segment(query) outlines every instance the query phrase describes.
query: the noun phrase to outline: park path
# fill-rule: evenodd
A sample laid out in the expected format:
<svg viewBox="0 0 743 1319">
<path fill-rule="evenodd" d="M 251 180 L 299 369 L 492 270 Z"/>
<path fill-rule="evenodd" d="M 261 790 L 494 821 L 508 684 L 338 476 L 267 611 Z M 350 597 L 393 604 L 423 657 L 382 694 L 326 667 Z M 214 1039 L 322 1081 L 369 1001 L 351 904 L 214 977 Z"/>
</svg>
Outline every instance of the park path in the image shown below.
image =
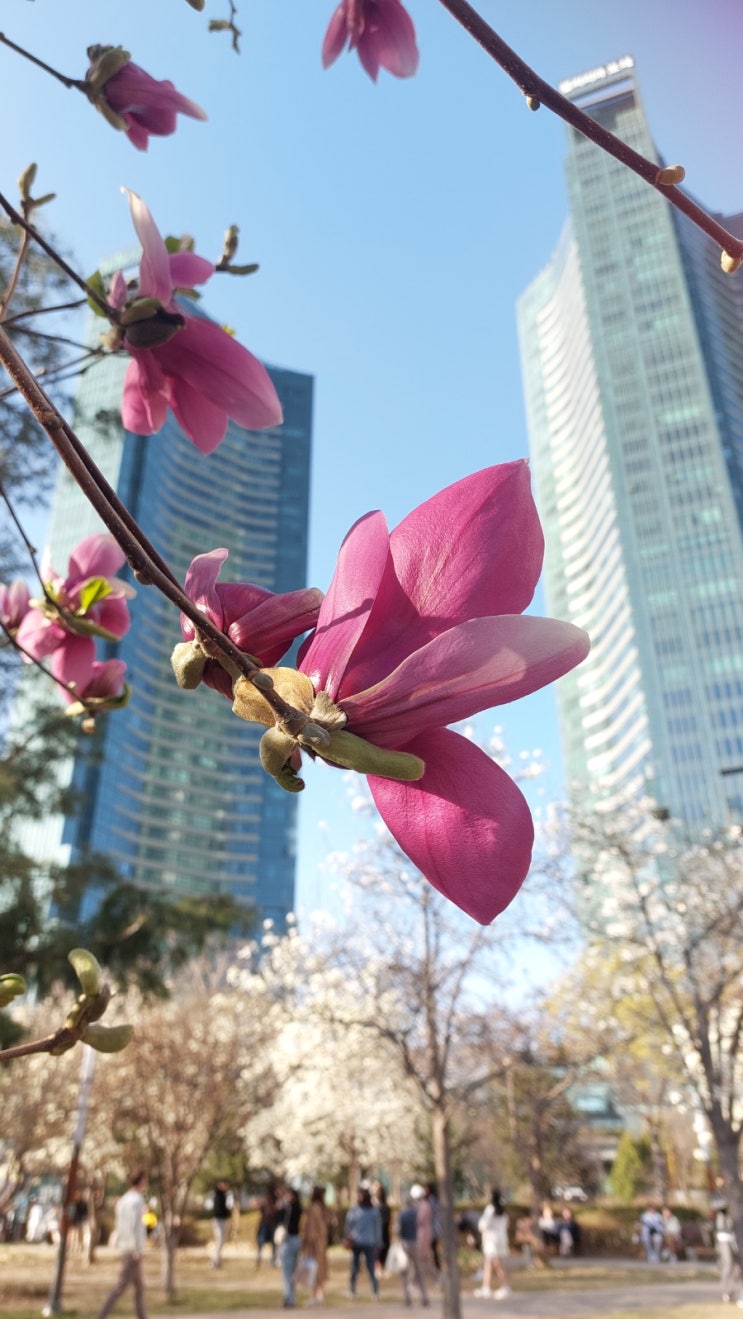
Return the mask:
<svg viewBox="0 0 743 1319">
<path fill-rule="evenodd" d="M 514 1292 L 508 1299 L 500 1301 L 463 1296 L 463 1319 L 555 1319 L 586 1319 L 624 1310 L 631 1312 L 650 1307 L 674 1307 L 710 1304 L 720 1300 L 719 1284 L 711 1273 L 709 1280 L 670 1278 L 667 1282 L 608 1285 L 598 1285 L 594 1288 L 568 1289 L 563 1284 L 548 1292 Z M 362 1295 L 356 1302 L 331 1309 L 331 1319 L 371 1319 L 372 1311 L 382 1319 L 410 1319 L 414 1310 L 423 1313 L 418 1305 L 407 1309 L 400 1301 L 383 1296 L 379 1306 L 373 1307 L 369 1299 Z M 280 1302 L 274 1309 L 249 1307 L 242 1311 L 203 1313 L 199 1315 L 179 1315 L 179 1319 L 266 1319 L 280 1308 Z M 435 1319 L 439 1311 L 440 1301 L 434 1296 L 428 1314 Z M 309 1309 L 320 1319 L 326 1314 L 322 1307 L 300 1307 Z"/>
</svg>

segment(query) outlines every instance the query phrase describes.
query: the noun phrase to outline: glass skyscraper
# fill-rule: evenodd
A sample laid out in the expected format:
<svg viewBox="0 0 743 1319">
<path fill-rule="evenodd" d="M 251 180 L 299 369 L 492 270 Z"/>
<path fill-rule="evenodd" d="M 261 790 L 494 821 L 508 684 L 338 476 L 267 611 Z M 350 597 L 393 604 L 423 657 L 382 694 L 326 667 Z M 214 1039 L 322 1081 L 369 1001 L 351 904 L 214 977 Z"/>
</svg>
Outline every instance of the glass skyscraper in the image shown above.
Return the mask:
<svg viewBox="0 0 743 1319">
<path fill-rule="evenodd" d="M 575 801 L 583 794 L 619 800 L 646 793 L 690 826 L 723 825 L 743 812 L 743 289 L 742 278 L 721 273 L 718 250 L 653 189 L 570 127 L 567 162 L 570 218 L 551 260 L 518 301 L 518 322 L 535 490 L 546 534 L 545 586 L 549 612 L 587 628 L 594 642 L 590 658 L 558 684 L 558 706 L 567 775 Z M 560 90 L 624 141 L 662 164 L 648 131 L 632 60 L 628 56 L 562 83 Z M 743 215 L 722 219 L 728 229 L 743 233 Z"/>
<path fill-rule="evenodd" d="M 128 707 L 98 719 L 99 729 L 72 766 L 72 783 L 81 793 L 82 811 L 73 817 L 28 826 L 35 853 L 65 859 L 88 848 L 109 854 L 125 877 L 144 888 L 191 893 L 227 892 L 282 927 L 294 905 L 296 801 L 261 770 L 257 747 L 263 730 L 233 716 L 229 701 L 204 686 L 195 692 L 177 688 L 169 656 L 181 637 L 177 611 L 152 588 L 135 582 L 131 630 L 108 654 L 125 659 L 132 693 Z M 269 367 L 285 413 L 282 426 L 253 433 L 230 423 L 226 438 L 213 455 L 203 456 L 180 430 L 171 415 L 159 435 L 143 438 L 122 431 L 119 408 L 126 360 L 114 356 L 97 362 L 82 378 L 76 398 L 76 428 L 92 457 L 181 582 L 193 556 L 221 546 L 230 551 L 221 575 L 224 580 L 249 581 L 278 592 L 304 586 L 306 569 L 313 382 L 311 376 Z M 64 468 L 56 488 L 49 541 L 54 566 L 65 573 L 68 553 L 84 536 L 102 530 L 96 515 Z M 93 888 L 84 899 L 87 910 L 99 899 Z"/>
</svg>

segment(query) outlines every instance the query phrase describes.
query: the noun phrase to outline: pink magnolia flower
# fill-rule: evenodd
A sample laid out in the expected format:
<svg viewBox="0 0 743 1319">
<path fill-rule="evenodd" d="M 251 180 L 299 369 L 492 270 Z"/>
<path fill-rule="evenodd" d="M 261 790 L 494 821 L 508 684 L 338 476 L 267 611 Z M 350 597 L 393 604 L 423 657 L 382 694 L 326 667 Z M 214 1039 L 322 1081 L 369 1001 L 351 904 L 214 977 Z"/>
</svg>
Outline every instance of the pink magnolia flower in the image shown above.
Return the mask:
<svg viewBox="0 0 743 1319">
<path fill-rule="evenodd" d="M 126 689 L 124 677 L 126 666 L 124 661 L 117 659 L 98 662 L 95 658 L 95 644 L 92 638 L 68 635 L 63 643 L 52 656 L 50 667 L 55 678 L 65 687 L 64 696 L 68 703 L 91 703 L 92 708 L 125 703 Z"/>
<path fill-rule="evenodd" d="M 95 90 L 93 98 L 102 110 L 107 106 L 114 116 L 108 116 L 112 122 L 120 121 L 116 126 L 123 127 L 126 135 L 136 148 L 146 151 L 150 135 L 165 136 L 176 132 L 178 113 L 203 121 L 208 117 L 201 107 L 180 93 L 169 80 L 158 81 L 129 59 L 121 63 L 128 53 L 119 48 L 93 47 L 89 52 L 92 62 L 88 77 Z M 113 74 L 107 75 L 110 68 L 117 69 Z M 102 74 L 96 76 L 98 68 Z"/>
<path fill-rule="evenodd" d="M 362 66 L 375 82 L 381 65 L 396 77 L 407 77 L 416 73 L 419 59 L 414 26 L 409 15 L 399 0 L 341 0 L 332 17 L 323 41 L 322 60 L 325 68 L 335 61 L 348 43 L 349 50 L 357 49 Z"/>
<path fill-rule="evenodd" d="M 319 589 L 309 588 L 279 595 L 255 585 L 217 582 L 220 569 L 228 557 L 228 550 L 221 548 L 196 557 L 188 569 L 184 584 L 185 591 L 202 612 L 233 641 L 240 650 L 256 659 L 261 666 L 272 666 L 280 660 L 296 638 L 315 626 L 323 596 Z M 201 680 L 232 700 L 232 678 L 216 660 L 207 660 Z M 180 614 L 181 632 L 186 642 L 193 642 L 197 635 L 196 627 L 185 615 Z"/>
<path fill-rule="evenodd" d="M 27 584 L 21 579 L 17 578 L 8 586 L 0 583 L 0 622 L 5 630 L 10 633 L 15 633 L 30 607 L 30 594 Z"/>
<path fill-rule="evenodd" d="M 485 470 L 452 485 L 413 511 L 390 535 L 382 513 L 371 513 L 357 522 L 343 542 L 332 584 L 320 609 L 316 630 L 300 652 L 299 675 L 283 669 L 270 671 L 278 693 L 308 715 L 308 726 L 292 739 L 246 680 L 235 683 L 235 712 L 270 726 L 261 749 L 263 764 L 290 788 L 301 750 L 367 772 L 373 799 L 397 843 L 433 885 L 482 924 L 490 921 L 511 901 L 527 874 L 534 837 L 530 811 L 520 789 L 482 750 L 446 726 L 530 693 L 569 671 L 586 656 L 590 644 L 586 633 L 568 623 L 525 615 L 541 570 L 543 537 L 530 490 L 527 464 L 518 462 Z"/>
<path fill-rule="evenodd" d="M 223 439 L 230 417 L 245 428 L 260 429 L 282 423 L 282 409 L 272 382 L 262 364 L 221 327 L 203 317 L 187 314 L 175 301 L 175 291 L 205 282 L 215 271 L 214 264 L 188 250 L 170 255 L 144 201 L 129 191 L 132 219 L 143 249 L 137 289 L 132 299 L 122 275 L 115 276 L 109 299 L 114 308 L 135 307 L 126 314 L 136 318 L 136 300 L 155 300 L 165 313 L 139 320 L 133 318 L 126 327 L 124 345 L 132 358 L 126 372 L 121 416 L 126 429 L 141 435 L 151 435 L 163 427 L 169 407 L 187 436 L 204 453 L 211 453 Z M 163 340 L 143 347 L 143 336 L 151 336 L 151 327 L 163 326 Z"/>
<path fill-rule="evenodd" d="M 35 659 L 42 659 L 65 645 L 70 636 L 100 636 L 106 639 L 115 639 L 124 635 L 131 624 L 127 600 L 135 594 L 134 588 L 114 575 L 125 561 L 125 555 L 112 536 L 102 533 L 86 537 L 71 554 L 66 579 L 55 573 L 47 554 L 42 558 L 41 575 L 48 593 L 41 599 L 33 600 L 15 635 L 20 648 Z"/>
</svg>

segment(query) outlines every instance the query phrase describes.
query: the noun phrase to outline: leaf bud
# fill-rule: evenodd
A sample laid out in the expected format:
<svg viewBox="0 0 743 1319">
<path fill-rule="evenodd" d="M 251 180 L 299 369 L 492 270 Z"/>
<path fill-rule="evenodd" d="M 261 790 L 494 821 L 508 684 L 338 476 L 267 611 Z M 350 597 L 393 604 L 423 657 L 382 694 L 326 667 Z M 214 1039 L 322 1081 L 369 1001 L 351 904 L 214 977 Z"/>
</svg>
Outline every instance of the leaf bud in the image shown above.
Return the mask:
<svg viewBox="0 0 743 1319">
<path fill-rule="evenodd" d="M 171 655 L 171 663 L 178 686 L 183 689 L 192 690 L 198 687 L 201 682 L 204 668 L 208 658 L 200 645 L 197 641 L 177 643 Z"/>
<path fill-rule="evenodd" d="M 685 177 L 685 169 L 680 165 L 674 165 L 665 167 L 659 170 L 656 176 L 656 184 L 664 186 L 674 186 L 681 183 Z"/>
<path fill-rule="evenodd" d="M 84 993 L 91 998 L 97 996 L 100 990 L 102 970 L 97 960 L 88 950 L 77 948 L 70 951 L 68 959 L 76 973 Z"/>
<path fill-rule="evenodd" d="M 23 976 L 13 973 L 7 973 L 0 976 L 0 1007 L 5 1007 L 16 997 L 25 993 L 27 989 L 27 985 Z"/>
<path fill-rule="evenodd" d="M 541 107 L 541 102 L 534 95 L 527 94 L 525 98 L 528 109 L 532 111 L 536 111 Z"/>
<path fill-rule="evenodd" d="M 723 251 L 721 255 L 721 267 L 724 272 L 730 274 L 735 273 L 743 263 L 743 257 L 735 257 L 728 253 Z"/>
<path fill-rule="evenodd" d="M 25 201 L 29 200 L 31 195 L 31 189 L 35 180 L 37 172 L 37 166 L 34 162 L 27 166 L 18 179 L 18 187 L 21 198 Z"/>
<path fill-rule="evenodd" d="M 122 1051 L 130 1042 L 133 1036 L 134 1030 L 133 1025 L 123 1023 L 115 1026 L 105 1026 L 98 1024 L 90 1025 L 82 1036 L 82 1041 L 101 1053 L 114 1053 Z"/>
</svg>

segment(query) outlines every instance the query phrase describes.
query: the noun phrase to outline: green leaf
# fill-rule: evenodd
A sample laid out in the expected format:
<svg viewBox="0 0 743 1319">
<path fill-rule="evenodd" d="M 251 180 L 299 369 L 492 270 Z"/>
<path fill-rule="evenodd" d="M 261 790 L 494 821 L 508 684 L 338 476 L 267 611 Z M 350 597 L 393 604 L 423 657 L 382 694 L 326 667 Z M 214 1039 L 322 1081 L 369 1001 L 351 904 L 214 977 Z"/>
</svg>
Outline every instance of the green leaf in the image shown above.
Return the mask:
<svg viewBox="0 0 743 1319">
<path fill-rule="evenodd" d="M 81 615 L 85 615 L 92 606 L 108 597 L 111 593 L 112 588 L 108 580 L 103 577 L 92 577 L 85 582 L 80 593 L 80 604 L 76 612 Z"/>
<path fill-rule="evenodd" d="M 88 287 L 105 299 L 107 295 L 107 292 L 103 277 L 100 270 L 96 270 L 91 277 L 86 280 Z M 94 299 L 87 298 L 88 305 L 96 315 L 105 319 L 105 313 Z"/>
</svg>

